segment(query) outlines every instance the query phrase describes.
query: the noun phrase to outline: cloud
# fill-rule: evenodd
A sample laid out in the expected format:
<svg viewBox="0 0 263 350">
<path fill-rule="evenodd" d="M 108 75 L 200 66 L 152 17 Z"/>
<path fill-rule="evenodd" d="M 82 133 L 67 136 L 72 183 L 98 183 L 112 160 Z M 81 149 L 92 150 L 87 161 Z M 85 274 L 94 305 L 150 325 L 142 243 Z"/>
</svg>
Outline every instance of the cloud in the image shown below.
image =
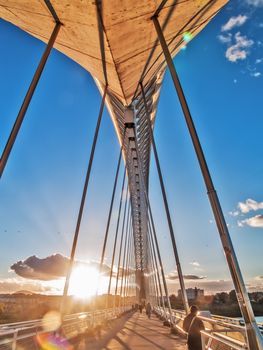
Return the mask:
<svg viewBox="0 0 263 350">
<path fill-rule="evenodd" d="M 259 64 L 263 61 L 262 57 L 261 59 L 256 59 L 255 63 L 258 64 Z"/>
<path fill-rule="evenodd" d="M 194 262 L 190 262 L 190 265 L 197 267 L 200 267 L 200 264 L 196 261 L 192 261 Z"/>
<path fill-rule="evenodd" d="M 22 277 L 35 280 L 39 280 L 46 281 L 58 279 L 66 276 L 67 271 L 69 264 L 70 259 L 60 254 L 54 254 L 45 258 L 39 258 L 36 256 L 31 256 L 26 259 L 22 261 L 21 260 L 13 264 L 11 268 L 16 274 Z M 99 263 L 94 261 L 88 262 L 84 262 L 76 261 L 73 266 L 86 266 L 94 268 L 99 269 Z M 109 274 L 110 270 L 110 267 L 104 264 L 102 268 L 102 274 Z"/>
<path fill-rule="evenodd" d="M 239 211 L 231 211 L 230 210 L 229 215 L 235 217 L 239 215 Z"/>
<path fill-rule="evenodd" d="M 263 228 L 263 215 L 257 215 L 255 216 L 247 219 L 241 220 L 243 221 L 238 221 L 238 226 L 241 227 L 242 227 L 246 225 L 252 227 L 259 228 Z"/>
<path fill-rule="evenodd" d="M 51 293 L 53 292 L 53 288 L 49 286 L 45 286 L 41 283 L 36 281 L 25 281 L 24 279 L 17 277 L 19 278 L 8 278 L 0 280 L 0 293 L 12 293 L 22 291 L 29 291 L 35 293 Z"/>
<path fill-rule="evenodd" d="M 256 78 L 262 75 L 261 74 L 260 72 L 255 72 L 251 74 L 251 76 L 256 77 Z"/>
<path fill-rule="evenodd" d="M 50 280 L 57 279 L 66 275 L 67 267 L 68 269 L 69 259 L 59 254 L 55 254 L 50 256 L 43 259 L 39 258 L 35 255 L 30 257 L 23 261 L 20 260 L 12 265 L 11 268 L 16 274 L 22 277 L 27 278 L 39 280 Z"/>
<path fill-rule="evenodd" d="M 238 207 L 241 211 L 241 212 L 245 214 L 253 210 L 254 211 L 256 211 L 260 209 L 263 209 L 263 202 L 258 202 L 252 199 L 248 199 L 244 202 L 240 202 L 238 203 Z"/>
<path fill-rule="evenodd" d="M 229 47 L 226 51 L 225 55 L 227 59 L 231 62 L 237 62 L 238 60 L 242 60 L 246 59 L 246 58 L 249 53 L 249 48 L 254 44 L 253 40 L 249 39 L 245 36 L 241 36 L 240 32 L 235 33 L 235 44 Z"/>
<path fill-rule="evenodd" d="M 263 0 L 246 0 L 246 2 L 250 5 L 257 7 L 263 7 Z"/>
<path fill-rule="evenodd" d="M 206 295 L 207 294 L 213 294 L 219 292 L 225 291 L 228 292 L 233 289 L 233 282 L 230 280 L 222 280 L 204 279 L 201 279 L 192 281 L 186 279 L 185 284 L 186 288 L 192 287 L 190 288 L 196 287 L 202 289 L 204 289 Z M 175 281 L 168 281 L 168 286 L 170 294 L 171 293 L 176 293 L 177 289 L 180 289 L 179 281 L 177 280 Z"/>
<path fill-rule="evenodd" d="M 187 280 L 201 280 L 206 278 L 206 276 L 201 276 L 189 274 L 185 274 L 187 275 L 183 275 L 184 279 Z M 174 280 L 178 280 L 178 274 L 174 272 L 172 272 L 167 275 L 167 279 L 172 281 Z"/>
<path fill-rule="evenodd" d="M 221 27 L 221 30 L 222 32 L 231 30 L 232 29 L 235 27 L 239 27 L 241 26 L 247 21 L 248 17 L 246 15 L 242 16 L 243 15 L 239 15 L 235 17 L 231 17 L 226 24 Z"/>
<path fill-rule="evenodd" d="M 228 35 L 221 35 L 223 34 L 218 35 L 218 38 L 220 42 L 226 44 L 231 42 L 232 38 L 232 34 L 230 33 L 226 34 Z"/>
<path fill-rule="evenodd" d="M 186 280 L 185 283 L 186 288 L 192 287 L 190 288 L 196 287 L 204 290 L 206 295 L 213 294 L 220 292 L 228 292 L 234 289 L 233 283 L 231 279 L 211 279 L 205 278 L 207 279 L 196 280 L 194 281 Z M 263 291 L 263 276 L 258 276 L 250 280 L 246 285 L 250 291 Z M 169 293 L 176 293 L 178 288 L 180 289 L 179 281 L 177 280 L 175 281 L 168 281 Z"/>
</svg>

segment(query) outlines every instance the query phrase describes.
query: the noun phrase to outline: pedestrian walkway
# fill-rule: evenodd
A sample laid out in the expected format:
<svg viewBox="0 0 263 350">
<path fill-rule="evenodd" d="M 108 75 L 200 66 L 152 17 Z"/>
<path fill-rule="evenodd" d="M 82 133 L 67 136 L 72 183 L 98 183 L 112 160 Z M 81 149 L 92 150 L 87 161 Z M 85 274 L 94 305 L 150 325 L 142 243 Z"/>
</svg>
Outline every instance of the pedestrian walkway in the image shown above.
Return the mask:
<svg viewBox="0 0 263 350">
<path fill-rule="evenodd" d="M 170 334 L 170 330 L 168 327 L 164 327 L 162 323 L 154 314 L 149 321 L 144 311 L 142 314 L 138 313 L 124 317 L 110 324 L 107 330 L 103 331 L 100 338 L 95 341 L 90 341 L 86 339 L 85 343 L 81 343 L 77 348 L 79 350 L 103 350 L 101 349 L 110 350 L 134 350 L 132 349 L 166 350 L 172 349 L 181 350 L 186 350 L 186 344 L 185 340 L 175 335 Z"/>
</svg>

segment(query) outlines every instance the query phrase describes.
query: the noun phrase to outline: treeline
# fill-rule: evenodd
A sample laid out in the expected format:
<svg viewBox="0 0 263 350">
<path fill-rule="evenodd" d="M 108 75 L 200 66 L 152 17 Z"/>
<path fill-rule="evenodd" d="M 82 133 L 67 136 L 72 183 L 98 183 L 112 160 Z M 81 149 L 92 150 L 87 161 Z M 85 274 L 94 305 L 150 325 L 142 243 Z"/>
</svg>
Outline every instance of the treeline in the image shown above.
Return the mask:
<svg viewBox="0 0 263 350">
<path fill-rule="evenodd" d="M 206 295 L 189 301 L 190 305 L 196 305 L 202 310 L 209 310 L 213 314 L 215 314 L 230 317 L 241 317 L 241 315 L 237 300 L 235 291 L 233 290 L 228 293 L 226 292 L 217 293 L 214 295 Z M 248 294 L 255 314 L 255 316 L 263 316 L 263 292 L 254 292 Z M 170 297 L 171 308 L 176 309 L 182 309 L 183 307 L 181 298 L 176 296 L 173 293 Z"/>
</svg>

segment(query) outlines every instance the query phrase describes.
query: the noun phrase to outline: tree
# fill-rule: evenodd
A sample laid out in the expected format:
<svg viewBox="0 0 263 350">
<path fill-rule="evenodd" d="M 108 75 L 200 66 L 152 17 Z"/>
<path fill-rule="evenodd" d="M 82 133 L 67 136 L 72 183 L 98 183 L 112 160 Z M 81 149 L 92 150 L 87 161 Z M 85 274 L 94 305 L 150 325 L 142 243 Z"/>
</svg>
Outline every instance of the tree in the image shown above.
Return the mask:
<svg viewBox="0 0 263 350">
<path fill-rule="evenodd" d="M 229 298 L 232 303 L 237 303 L 237 299 L 235 290 L 231 290 L 229 294 Z"/>
</svg>

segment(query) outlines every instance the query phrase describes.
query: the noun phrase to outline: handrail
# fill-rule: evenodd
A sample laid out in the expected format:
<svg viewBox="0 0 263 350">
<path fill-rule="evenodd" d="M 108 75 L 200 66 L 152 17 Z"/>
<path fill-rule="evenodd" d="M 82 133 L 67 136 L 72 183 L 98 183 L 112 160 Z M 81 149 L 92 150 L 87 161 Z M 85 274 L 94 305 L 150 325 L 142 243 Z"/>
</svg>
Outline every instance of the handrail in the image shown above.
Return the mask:
<svg viewBox="0 0 263 350">
<path fill-rule="evenodd" d="M 242 318 L 236 318 L 225 316 L 218 315 L 212 314 L 211 315 L 212 319 L 216 319 L 225 321 L 226 323 L 230 323 L 242 326 L 243 321 L 244 322 Z M 172 309 L 173 315 L 178 314 L 183 318 L 185 317 L 185 311 L 181 310 Z M 257 322 L 259 326 L 262 330 L 263 332 L 263 322 Z M 166 313 L 170 312 L 169 311 L 168 307 L 167 309 L 166 307 Z M 178 317 L 179 316 L 175 317 L 178 318 Z M 211 320 L 210 317 L 209 320 Z M 161 310 L 163 310 L 162 308 Z"/>
<path fill-rule="evenodd" d="M 248 349 L 247 345 L 235 339 L 231 338 L 229 338 L 220 334 L 214 334 L 207 331 L 201 331 L 202 347 L 203 350 L 213 349 L 211 347 L 211 342 L 214 340 L 218 346 L 219 345 L 222 344 L 229 347 L 229 349 L 233 350 L 237 350 Z"/>
<path fill-rule="evenodd" d="M 84 333 L 87 328 L 92 328 L 102 324 L 104 322 L 116 318 L 123 313 L 130 310 L 132 307 L 127 306 L 125 307 L 119 307 L 112 309 L 107 309 L 97 310 L 89 312 L 83 312 L 65 315 L 62 322 L 61 327 L 67 338 L 72 338 L 72 330 L 74 327 L 74 333 Z M 34 320 L 24 321 L 14 323 L 0 324 L 0 350 L 1 346 L 9 344 L 13 350 L 15 350 L 18 342 L 27 338 L 33 340 L 37 335 L 45 333 L 51 333 L 46 331 L 43 327 L 43 323 L 41 319 Z M 49 321 L 48 325 L 52 326 L 54 321 Z"/>
<path fill-rule="evenodd" d="M 208 317 L 200 315 L 197 317 L 205 323 L 205 330 L 201 332 L 202 342 L 202 350 L 211 349 L 216 349 L 218 344 L 223 344 L 225 349 L 236 349 L 234 350 L 248 349 L 246 335 L 246 330 L 244 325 L 240 321 L 242 320 L 233 318 L 215 315 L 211 315 L 211 317 Z M 181 310 L 172 310 L 172 315 L 170 314 L 168 309 L 164 309 L 159 307 L 155 307 L 155 312 L 165 319 L 169 321 L 174 328 L 181 333 L 185 334 L 182 328 L 182 324 L 185 317 L 185 312 Z"/>
</svg>

